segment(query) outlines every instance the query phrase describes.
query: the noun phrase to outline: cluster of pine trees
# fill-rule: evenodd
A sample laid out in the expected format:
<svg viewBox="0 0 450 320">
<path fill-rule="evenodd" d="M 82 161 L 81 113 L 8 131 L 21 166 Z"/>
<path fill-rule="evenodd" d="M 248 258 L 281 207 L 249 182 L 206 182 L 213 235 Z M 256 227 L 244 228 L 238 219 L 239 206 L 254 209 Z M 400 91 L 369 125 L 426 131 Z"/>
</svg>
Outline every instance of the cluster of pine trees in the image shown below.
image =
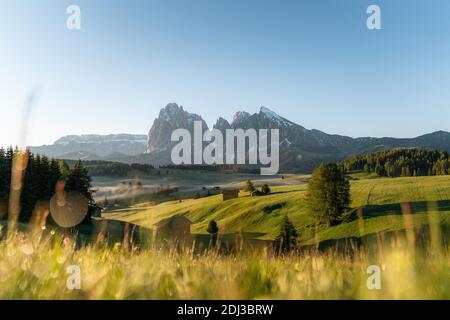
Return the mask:
<svg viewBox="0 0 450 320">
<path fill-rule="evenodd" d="M 363 171 L 370 173 L 375 173 L 380 176 L 389 177 L 393 177 L 445 175 L 450 174 L 450 159 L 449 154 L 445 151 L 428 150 L 420 148 L 397 148 L 374 153 L 359 155 L 343 161 L 340 165 L 344 172 Z"/>
<path fill-rule="evenodd" d="M 65 181 L 65 190 L 76 191 L 82 193 L 92 204 L 91 181 L 87 171 L 81 164 L 81 162 L 76 162 L 70 169 L 67 163 L 63 160 L 59 161 L 42 156 L 33 154 L 27 150 L 23 151 L 11 148 L 6 149 L 0 148 L 0 202 L 2 205 L 2 210 L 6 211 L 11 189 L 11 175 L 13 162 L 14 158 L 21 157 L 26 161 L 26 168 L 23 173 L 23 181 L 20 199 L 20 221 L 27 221 L 31 218 L 34 208 L 38 201 L 49 201 L 55 192 L 55 186 L 59 180 Z"/>
</svg>

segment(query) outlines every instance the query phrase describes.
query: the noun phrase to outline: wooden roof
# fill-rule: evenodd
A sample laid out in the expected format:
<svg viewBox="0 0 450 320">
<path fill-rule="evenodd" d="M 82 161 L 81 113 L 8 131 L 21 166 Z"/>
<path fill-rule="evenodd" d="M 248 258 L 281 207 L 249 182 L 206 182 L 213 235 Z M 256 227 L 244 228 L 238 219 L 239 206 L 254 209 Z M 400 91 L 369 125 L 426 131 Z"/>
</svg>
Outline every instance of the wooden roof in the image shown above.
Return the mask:
<svg viewBox="0 0 450 320">
<path fill-rule="evenodd" d="M 174 221 L 180 219 L 184 220 L 190 224 L 193 224 L 193 222 L 188 219 L 188 218 L 183 215 L 177 215 L 175 216 L 174 216 L 164 219 L 160 221 L 156 224 L 157 227 L 161 227 L 172 223 Z"/>
</svg>

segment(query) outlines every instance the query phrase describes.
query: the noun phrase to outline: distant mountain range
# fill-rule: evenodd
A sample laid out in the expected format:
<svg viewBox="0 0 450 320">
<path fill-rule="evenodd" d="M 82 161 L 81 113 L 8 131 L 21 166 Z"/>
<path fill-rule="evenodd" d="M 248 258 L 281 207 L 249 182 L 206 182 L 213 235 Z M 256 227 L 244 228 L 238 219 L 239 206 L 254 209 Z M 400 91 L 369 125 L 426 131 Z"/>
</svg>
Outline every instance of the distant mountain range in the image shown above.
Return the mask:
<svg viewBox="0 0 450 320">
<path fill-rule="evenodd" d="M 282 171 L 303 172 L 308 172 L 322 162 L 327 161 L 340 161 L 351 155 L 397 147 L 419 147 L 450 150 L 450 132 L 439 131 L 414 138 L 380 138 L 366 137 L 354 138 L 346 136 L 329 134 L 315 129 L 309 130 L 281 116 L 268 108 L 262 107 L 258 113 L 250 114 L 244 111 L 237 112 L 231 123 L 223 118 L 219 118 L 213 128 L 223 131 L 227 129 L 271 129 L 276 128 L 280 130 L 280 166 Z M 159 165 L 170 163 L 170 152 L 175 143 L 170 141 L 171 134 L 175 129 L 182 128 L 189 130 L 192 134 L 194 121 L 202 121 L 204 130 L 210 129 L 200 115 L 185 111 L 182 106 L 172 103 L 161 109 L 158 117 L 154 121 L 148 136 L 123 134 L 102 136 L 98 135 L 66 136 L 56 141 L 53 145 L 30 148 L 34 152 L 58 158 L 91 160 L 96 159 L 112 160 L 126 162 L 147 163 Z"/>
<path fill-rule="evenodd" d="M 57 140 L 51 145 L 30 147 L 31 151 L 35 153 L 45 154 L 50 157 L 65 159 L 99 160 L 103 159 L 108 160 L 122 158 L 140 154 L 144 152 L 147 144 L 147 135 L 123 134 L 113 134 L 105 135 L 89 134 L 87 135 L 71 135 L 65 136 Z"/>
</svg>

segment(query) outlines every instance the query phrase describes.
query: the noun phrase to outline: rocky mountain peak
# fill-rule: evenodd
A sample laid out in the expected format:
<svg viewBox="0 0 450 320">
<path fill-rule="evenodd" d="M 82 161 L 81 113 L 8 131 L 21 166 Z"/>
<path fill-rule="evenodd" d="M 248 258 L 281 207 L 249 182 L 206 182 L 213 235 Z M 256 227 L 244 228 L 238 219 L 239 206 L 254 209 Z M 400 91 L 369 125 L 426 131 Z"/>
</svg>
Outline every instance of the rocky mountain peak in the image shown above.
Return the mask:
<svg viewBox="0 0 450 320">
<path fill-rule="evenodd" d="M 230 123 L 225 119 L 221 117 L 219 117 L 219 118 L 216 122 L 216 124 L 212 127 L 215 129 L 217 129 L 223 131 L 227 129 L 230 129 L 231 127 Z"/>
<path fill-rule="evenodd" d="M 251 115 L 247 112 L 243 111 L 240 111 L 236 112 L 233 118 L 232 125 L 246 121 Z"/>
<path fill-rule="evenodd" d="M 170 150 L 173 144 L 171 137 L 172 132 L 177 129 L 187 129 L 192 135 L 194 127 L 194 121 L 202 121 L 203 126 L 203 130 L 208 130 L 208 127 L 202 117 L 196 114 L 185 111 L 182 106 L 175 103 L 170 103 L 160 110 L 159 116 L 154 121 L 148 135 L 148 140 L 146 152 L 147 153 L 157 152 Z"/>
<path fill-rule="evenodd" d="M 161 109 L 159 114 L 159 118 L 168 121 L 169 121 L 173 118 L 178 116 L 176 115 L 184 114 L 185 112 L 182 106 L 178 106 L 178 104 L 174 103 L 170 103 L 165 106 L 165 107 Z"/>
<path fill-rule="evenodd" d="M 281 119 L 281 117 L 275 112 L 266 107 L 262 106 L 261 108 L 260 106 L 260 114 L 268 117 L 277 119 Z"/>
<path fill-rule="evenodd" d="M 282 127 L 295 125 L 292 122 L 282 117 L 275 112 L 270 109 L 266 107 L 262 106 L 260 109 L 259 116 L 264 118 L 272 122 L 277 126 L 275 127 Z"/>
</svg>

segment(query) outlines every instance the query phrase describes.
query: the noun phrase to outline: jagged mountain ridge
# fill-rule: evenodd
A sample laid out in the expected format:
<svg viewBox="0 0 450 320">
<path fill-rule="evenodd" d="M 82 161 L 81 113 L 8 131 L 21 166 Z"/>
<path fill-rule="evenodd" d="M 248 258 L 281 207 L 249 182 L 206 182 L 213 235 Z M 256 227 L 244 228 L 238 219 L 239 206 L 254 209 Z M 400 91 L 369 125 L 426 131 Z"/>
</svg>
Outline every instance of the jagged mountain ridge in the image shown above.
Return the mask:
<svg viewBox="0 0 450 320">
<path fill-rule="evenodd" d="M 221 117 L 216 122 L 213 128 L 223 132 L 227 129 L 279 129 L 280 135 L 280 155 L 281 169 L 289 171 L 309 171 L 324 161 L 339 161 L 353 154 L 376 151 L 396 147 L 423 147 L 450 150 L 450 132 L 440 131 L 414 138 L 378 138 L 366 137 L 354 138 L 342 135 L 328 134 L 316 129 L 309 130 L 283 117 L 266 107 L 261 107 L 259 112 L 252 114 L 241 110 L 235 114 L 231 123 Z M 204 130 L 209 129 L 200 115 L 189 113 L 173 102 L 160 111 L 160 115 L 155 121 L 149 133 L 149 142 L 147 148 L 147 161 L 151 162 L 153 158 L 157 162 L 170 162 L 170 147 L 174 145 L 170 140 L 171 130 L 178 128 L 186 129 L 193 134 L 193 119 L 202 121 Z M 161 126 L 165 130 L 160 130 Z"/>
<path fill-rule="evenodd" d="M 226 129 L 269 129 L 276 128 L 280 130 L 280 163 L 282 171 L 297 172 L 308 172 L 322 162 L 329 161 L 339 161 L 351 155 L 397 147 L 421 147 L 439 149 L 450 151 L 450 133 L 445 131 L 439 131 L 414 138 L 396 138 L 386 137 L 382 138 L 364 137 L 354 138 L 346 136 L 330 134 L 314 129 L 309 130 L 283 117 L 266 107 L 261 107 L 258 113 L 251 114 L 242 110 L 235 114 L 231 123 L 220 116 L 212 128 L 225 132 Z M 37 147 L 31 147 L 32 152 L 44 154 L 51 157 L 71 159 L 82 158 L 86 160 L 111 160 L 132 163 L 146 163 L 158 165 L 171 163 L 170 156 L 172 148 L 176 143 L 171 141 L 171 135 L 174 130 L 180 128 L 187 129 L 192 135 L 194 121 L 202 121 L 202 131 L 209 130 L 208 126 L 200 115 L 186 111 L 183 107 L 173 102 L 160 110 L 158 117 L 154 120 L 147 136 L 122 134 L 114 135 L 96 135 L 66 136 L 56 141 L 53 145 Z"/>
</svg>

